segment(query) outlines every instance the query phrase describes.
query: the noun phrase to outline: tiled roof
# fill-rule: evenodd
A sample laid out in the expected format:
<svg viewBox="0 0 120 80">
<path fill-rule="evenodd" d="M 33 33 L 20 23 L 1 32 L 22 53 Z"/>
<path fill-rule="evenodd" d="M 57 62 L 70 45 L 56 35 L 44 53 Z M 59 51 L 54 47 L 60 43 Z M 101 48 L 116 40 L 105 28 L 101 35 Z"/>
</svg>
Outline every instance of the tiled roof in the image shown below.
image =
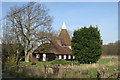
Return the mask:
<svg viewBox="0 0 120 80">
<path fill-rule="evenodd" d="M 64 40 L 60 42 L 62 42 L 66 44 L 70 44 L 69 45 L 71 44 L 71 40 L 69 35 L 67 31 L 67 29 L 62 29 L 58 38 L 58 40 Z"/>
<path fill-rule="evenodd" d="M 58 45 L 57 42 L 53 41 L 50 42 L 52 43 L 47 43 L 43 45 L 39 46 L 40 47 L 33 52 L 45 53 L 49 53 L 62 54 L 72 54 L 72 53 L 70 49 L 66 47 L 66 48 Z M 44 46 L 44 50 L 43 48 Z"/>
</svg>

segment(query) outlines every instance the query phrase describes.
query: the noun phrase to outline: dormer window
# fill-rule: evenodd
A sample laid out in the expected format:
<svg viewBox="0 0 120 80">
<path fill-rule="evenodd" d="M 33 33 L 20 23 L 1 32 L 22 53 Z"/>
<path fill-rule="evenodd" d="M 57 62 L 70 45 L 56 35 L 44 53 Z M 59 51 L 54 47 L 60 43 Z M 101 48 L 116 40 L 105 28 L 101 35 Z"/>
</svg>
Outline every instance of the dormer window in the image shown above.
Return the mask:
<svg viewBox="0 0 120 80">
<path fill-rule="evenodd" d="M 66 46 L 66 44 L 62 44 L 62 46 Z"/>
</svg>

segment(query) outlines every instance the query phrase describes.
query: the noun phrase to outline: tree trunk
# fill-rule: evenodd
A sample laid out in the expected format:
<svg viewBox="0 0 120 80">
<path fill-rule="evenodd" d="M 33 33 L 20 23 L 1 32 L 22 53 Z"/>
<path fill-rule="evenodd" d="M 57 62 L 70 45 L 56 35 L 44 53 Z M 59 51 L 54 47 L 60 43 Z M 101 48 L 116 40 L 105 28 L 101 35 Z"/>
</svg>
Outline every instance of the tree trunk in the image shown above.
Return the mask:
<svg viewBox="0 0 120 80">
<path fill-rule="evenodd" d="M 26 50 L 25 53 L 25 62 L 29 62 L 29 54 Z"/>
</svg>

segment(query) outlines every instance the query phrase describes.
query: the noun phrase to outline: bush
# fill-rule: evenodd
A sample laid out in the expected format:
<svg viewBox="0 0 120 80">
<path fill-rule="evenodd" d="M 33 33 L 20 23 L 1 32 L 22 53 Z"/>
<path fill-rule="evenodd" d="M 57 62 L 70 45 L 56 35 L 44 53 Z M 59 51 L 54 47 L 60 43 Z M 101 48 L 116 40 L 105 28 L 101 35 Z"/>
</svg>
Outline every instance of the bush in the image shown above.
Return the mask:
<svg viewBox="0 0 120 80">
<path fill-rule="evenodd" d="M 82 64 L 89 63 L 87 64 L 91 63 L 94 63 L 99 60 L 100 56 L 102 53 L 102 42 L 100 34 L 100 32 L 97 27 L 93 27 L 91 26 L 88 28 L 85 27 L 74 31 L 74 32 L 71 43 L 72 49 L 73 56 L 74 54 L 79 63 L 84 63 Z"/>
<path fill-rule="evenodd" d="M 56 59 L 52 61 L 51 62 L 52 65 L 57 65 L 55 64 L 61 65 L 59 64 L 64 65 L 69 64 L 69 62 L 63 59 Z"/>
</svg>

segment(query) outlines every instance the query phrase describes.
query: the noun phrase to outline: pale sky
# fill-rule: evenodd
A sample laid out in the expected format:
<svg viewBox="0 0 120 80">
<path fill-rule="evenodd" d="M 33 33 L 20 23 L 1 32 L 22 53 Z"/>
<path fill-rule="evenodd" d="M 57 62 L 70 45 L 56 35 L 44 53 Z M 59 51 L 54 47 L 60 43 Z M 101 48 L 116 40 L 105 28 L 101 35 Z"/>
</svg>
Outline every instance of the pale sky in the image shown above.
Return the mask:
<svg viewBox="0 0 120 80">
<path fill-rule="evenodd" d="M 55 30 L 61 30 L 64 21 L 67 29 L 72 32 L 77 29 L 80 29 L 81 27 L 93 25 L 94 26 L 98 25 L 98 27 L 100 31 L 102 40 L 103 40 L 103 44 L 106 44 L 117 41 L 118 39 L 118 3 L 116 2 L 42 2 L 43 5 L 44 3 L 49 10 L 50 8 L 49 14 L 54 17 L 52 25 Z M 17 6 L 21 6 L 23 4 L 27 4 L 27 2 L 3 2 L 2 5 L 2 17 L 4 17 L 5 16 L 7 11 L 9 11 L 9 8 L 12 7 Z"/>
</svg>

